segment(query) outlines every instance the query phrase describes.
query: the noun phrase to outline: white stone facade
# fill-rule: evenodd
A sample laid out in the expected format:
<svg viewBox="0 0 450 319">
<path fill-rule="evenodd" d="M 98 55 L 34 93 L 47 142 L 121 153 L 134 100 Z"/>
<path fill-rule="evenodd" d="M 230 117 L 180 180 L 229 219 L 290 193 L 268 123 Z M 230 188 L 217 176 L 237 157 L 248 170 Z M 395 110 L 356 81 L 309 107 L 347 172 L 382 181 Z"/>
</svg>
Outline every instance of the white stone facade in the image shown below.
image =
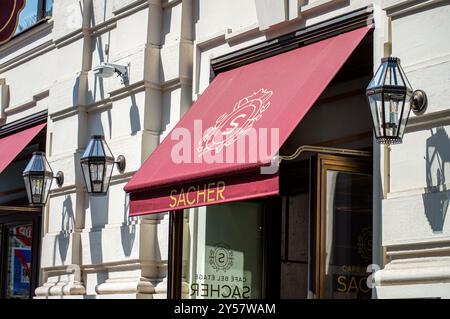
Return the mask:
<svg viewBox="0 0 450 319">
<path fill-rule="evenodd" d="M 384 269 L 376 274 L 377 287 L 374 298 L 450 297 L 450 221 L 446 215 L 450 198 L 447 188 L 450 142 L 448 137 L 450 106 L 450 44 L 447 33 L 450 28 L 450 3 L 443 1 L 390 0 L 386 1 L 340 0 L 66 0 L 54 2 L 53 18 L 0 46 L 0 124 L 8 123 L 43 110 L 48 110 L 46 153 L 53 170 L 65 172 L 65 182 L 62 188 L 54 186 L 43 216 L 39 287 L 35 291 L 37 298 L 165 298 L 168 245 L 168 216 L 164 214 L 129 219 L 124 185 L 208 85 L 212 77 L 211 59 L 372 4 L 375 20 L 374 43 L 374 69 L 388 50 L 399 57 L 413 87 L 425 90 L 430 98 L 427 113 L 419 118 L 412 115 L 403 145 L 392 146 L 390 160 L 390 188 L 386 199 L 382 200 L 383 188 L 384 150 L 374 143 L 374 262 Z M 88 197 L 78 161 L 91 134 L 103 134 L 114 155 L 125 155 L 127 162 L 125 173 L 114 170 L 109 193 L 104 197 Z M 102 62 L 129 64 L 130 84 L 126 87 L 115 77 L 101 79 L 94 76 L 92 69 Z"/>
</svg>

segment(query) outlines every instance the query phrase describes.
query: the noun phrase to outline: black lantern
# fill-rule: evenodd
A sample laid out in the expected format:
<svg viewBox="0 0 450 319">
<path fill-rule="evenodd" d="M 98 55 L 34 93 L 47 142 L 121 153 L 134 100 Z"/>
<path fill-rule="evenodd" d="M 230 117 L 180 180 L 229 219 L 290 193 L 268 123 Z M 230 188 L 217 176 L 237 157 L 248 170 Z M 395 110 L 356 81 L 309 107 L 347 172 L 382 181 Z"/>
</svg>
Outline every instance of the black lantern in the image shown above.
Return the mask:
<svg viewBox="0 0 450 319">
<path fill-rule="evenodd" d="M 53 178 L 57 179 L 57 185 L 61 187 L 63 183 L 64 177 L 63 173 L 60 170 L 54 178 L 53 172 L 43 152 L 34 152 L 31 159 L 23 172 L 23 176 L 28 197 L 29 203 L 36 206 L 42 206 L 46 204 Z"/>
<path fill-rule="evenodd" d="M 88 193 L 95 195 L 105 195 L 108 190 L 113 169 L 114 164 L 117 164 L 119 171 L 123 172 L 125 168 L 125 157 L 122 155 L 119 156 L 116 162 L 112 153 L 105 141 L 104 136 L 100 135 L 93 135 L 85 150 L 83 155 L 80 160 L 82 170 Z"/>
<path fill-rule="evenodd" d="M 381 64 L 368 86 L 366 92 L 372 115 L 376 140 L 380 143 L 385 144 L 401 144 L 411 109 L 418 115 L 422 114 L 425 110 L 427 105 L 427 98 L 425 92 L 421 90 L 413 91 L 411 86 L 400 64 L 400 59 L 394 57 L 390 57 L 381 59 Z"/>
</svg>

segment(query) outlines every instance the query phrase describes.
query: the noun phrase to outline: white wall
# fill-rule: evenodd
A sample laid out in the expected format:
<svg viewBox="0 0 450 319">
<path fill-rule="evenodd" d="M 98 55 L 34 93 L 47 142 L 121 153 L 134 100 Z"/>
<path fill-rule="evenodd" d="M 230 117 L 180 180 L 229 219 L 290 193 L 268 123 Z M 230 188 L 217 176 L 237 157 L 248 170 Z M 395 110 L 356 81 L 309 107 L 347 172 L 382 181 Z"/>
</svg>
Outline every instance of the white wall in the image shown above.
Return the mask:
<svg viewBox="0 0 450 319">
<path fill-rule="evenodd" d="M 413 89 L 424 89 L 428 97 L 428 108 L 424 116 L 411 116 L 403 144 L 391 146 L 390 177 L 390 192 L 383 202 L 383 210 L 382 221 L 383 225 L 382 240 L 386 250 L 387 265 L 377 276 L 379 298 L 440 297 L 449 298 L 448 274 L 448 261 L 450 240 L 450 222 L 447 215 L 450 196 L 447 189 L 449 175 L 448 148 L 450 144 L 448 136 L 449 128 L 447 118 L 450 106 L 448 89 L 450 82 L 450 48 L 446 33 L 449 28 L 450 8 L 449 2 L 430 1 L 422 4 L 412 1 L 384 1 L 384 8 L 392 21 L 392 55 L 399 57 Z"/>
</svg>

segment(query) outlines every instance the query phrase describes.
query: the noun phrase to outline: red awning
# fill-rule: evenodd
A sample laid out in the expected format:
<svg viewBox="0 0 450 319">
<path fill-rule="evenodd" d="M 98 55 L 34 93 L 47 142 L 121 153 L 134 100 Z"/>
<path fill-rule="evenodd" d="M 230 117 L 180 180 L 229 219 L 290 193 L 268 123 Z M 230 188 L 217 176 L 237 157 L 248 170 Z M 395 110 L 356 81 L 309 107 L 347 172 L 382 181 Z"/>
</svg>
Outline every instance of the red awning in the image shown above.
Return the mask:
<svg viewBox="0 0 450 319">
<path fill-rule="evenodd" d="M 364 27 L 319 42 L 219 74 L 170 133 L 150 156 L 125 187 L 126 191 L 130 193 L 130 215 L 132 216 L 260 197 L 278 194 L 278 174 L 261 174 L 260 167 L 267 164 L 296 127 L 367 33 L 371 27 Z M 242 142 L 242 136 L 247 133 L 246 144 Z"/>
<path fill-rule="evenodd" d="M 0 138 L 0 173 L 5 169 L 24 148 L 32 141 L 34 137 L 38 135 L 41 130 L 47 125 L 44 123 L 24 130 L 8 136 Z"/>
</svg>

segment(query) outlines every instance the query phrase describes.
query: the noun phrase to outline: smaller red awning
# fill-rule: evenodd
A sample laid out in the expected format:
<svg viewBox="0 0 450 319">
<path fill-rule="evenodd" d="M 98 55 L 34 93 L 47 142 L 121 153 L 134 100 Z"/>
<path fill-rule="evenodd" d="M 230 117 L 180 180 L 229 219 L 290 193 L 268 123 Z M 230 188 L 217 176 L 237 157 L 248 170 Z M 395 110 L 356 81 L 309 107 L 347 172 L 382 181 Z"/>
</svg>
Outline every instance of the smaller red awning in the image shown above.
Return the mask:
<svg viewBox="0 0 450 319">
<path fill-rule="evenodd" d="M 46 125 L 46 123 L 41 124 L 2 138 L 0 138 L 0 174 L 5 169 L 24 148 L 43 130 Z"/>
<path fill-rule="evenodd" d="M 274 195 L 279 193 L 278 177 L 277 170 L 270 174 L 260 171 L 279 150 L 319 97 L 342 66 L 372 27 L 366 26 L 325 40 L 219 74 L 171 132 L 154 151 L 125 187 L 125 191 L 130 193 L 130 216 L 147 214 Z M 248 134 L 247 143 L 239 143 L 241 138 L 245 140 Z"/>
</svg>

